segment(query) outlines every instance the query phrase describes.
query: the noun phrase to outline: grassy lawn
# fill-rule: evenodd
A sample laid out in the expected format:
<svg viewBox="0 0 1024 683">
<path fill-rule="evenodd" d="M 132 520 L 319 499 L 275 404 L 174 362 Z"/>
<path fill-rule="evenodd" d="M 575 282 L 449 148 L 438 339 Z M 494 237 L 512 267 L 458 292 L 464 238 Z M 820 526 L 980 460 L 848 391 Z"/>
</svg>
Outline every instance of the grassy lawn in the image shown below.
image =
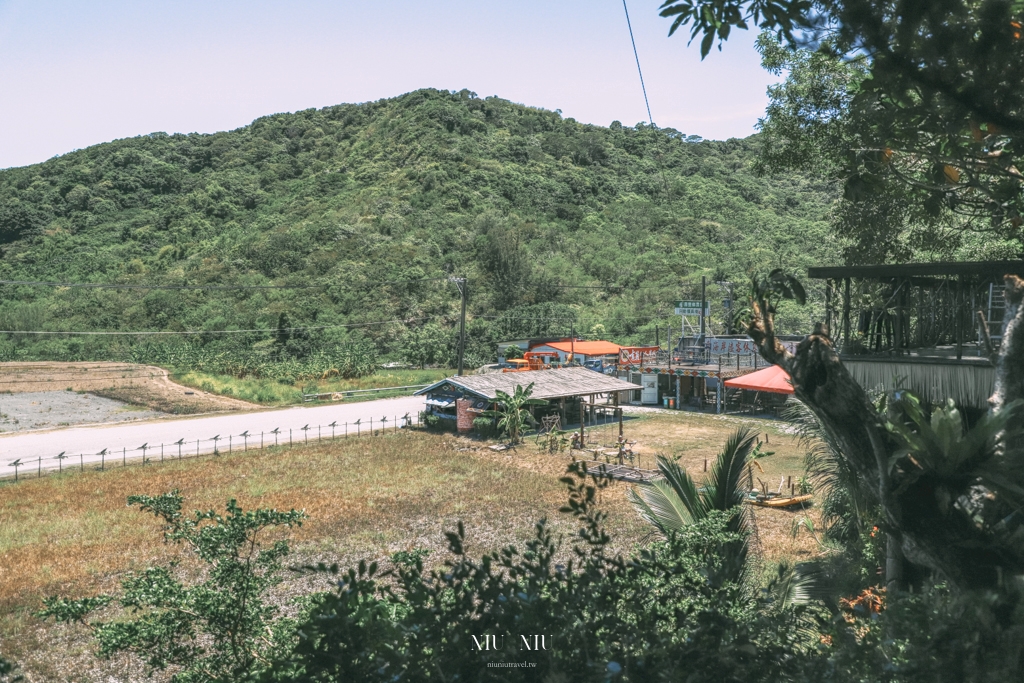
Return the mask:
<svg viewBox="0 0 1024 683">
<path fill-rule="evenodd" d="M 270 379 L 240 379 L 227 375 L 217 375 L 194 371 L 172 373 L 171 377 L 177 383 L 211 393 L 236 398 L 258 404 L 276 406 L 302 403 L 303 393 L 324 393 L 397 386 L 406 386 L 431 383 L 455 374 L 457 370 L 447 369 L 398 369 L 394 370 L 381 370 L 372 375 L 353 379 L 333 378 L 312 382 L 287 383 Z M 409 390 L 359 395 L 344 399 L 350 401 L 357 401 L 409 394 Z"/>
<path fill-rule="evenodd" d="M 245 506 L 305 509 L 310 519 L 291 535 L 294 564 L 337 561 L 345 567 L 361 558 L 384 560 L 396 550 L 429 549 L 428 563 L 442 562 L 446 556 L 443 532 L 465 521 L 471 554 L 526 540 L 538 518 L 549 517 L 559 534 L 572 534 L 573 525 L 558 509 L 566 499 L 559 481 L 570 455 L 544 453 L 531 440 L 514 451 L 496 453 L 484 442 L 458 436 L 414 431 L 371 437 L 103 471 L 88 470 L 0 485 L 0 614 L 1 651 L 19 661 L 32 680 L 86 681 L 139 679 L 144 672 L 128 659 L 98 662 L 91 655 L 93 647 L 82 629 L 41 623 L 31 614 L 44 594 L 82 595 L 116 589 L 121 573 L 177 557 L 177 548 L 162 544 L 157 520 L 125 506 L 126 495 L 182 490 L 188 508 L 221 508 L 229 497 Z M 699 479 L 705 457 L 712 459 L 736 425 L 748 422 L 768 437 L 775 455 L 760 459 L 764 480 L 777 487 L 779 476 L 801 474 L 803 453 L 794 437 L 779 430 L 777 423 L 681 413 L 665 413 L 626 420 L 626 436 L 637 441 L 644 467 L 650 466 L 656 453 L 677 456 Z M 792 521 L 807 513 L 757 509 L 758 540 L 765 561 L 805 557 L 817 552 L 810 537 L 791 538 Z M 601 495 L 616 548 L 625 551 L 651 531 L 625 501 L 626 484 L 615 482 Z M 327 586 L 325 578 L 290 576 L 282 588 L 282 599 Z M 594 429 L 599 441 L 612 443 L 617 433 L 617 424 Z"/>
</svg>

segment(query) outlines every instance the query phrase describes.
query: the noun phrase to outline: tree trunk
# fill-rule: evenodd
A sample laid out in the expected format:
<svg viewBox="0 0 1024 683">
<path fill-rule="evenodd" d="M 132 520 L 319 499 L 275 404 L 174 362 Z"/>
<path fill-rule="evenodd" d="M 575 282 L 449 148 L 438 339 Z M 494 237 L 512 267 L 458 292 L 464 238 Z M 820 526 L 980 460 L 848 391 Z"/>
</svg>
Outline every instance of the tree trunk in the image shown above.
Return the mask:
<svg viewBox="0 0 1024 683">
<path fill-rule="evenodd" d="M 753 302 L 752 315 L 747 331 L 766 360 L 783 368 L 790 375 L 796 397 L 814 413 L 839 446 L 839 450 L 867 488 L 875 492 L 884 514 L 883 531 L 889 535 L 886 568 L 886 583 L 898 589 L 902 582 L 902 558 L 933 570 L 959 589 L 993 584 L 1000 571 L 1024 571 L 1024 548 L 1005 539 L 999 542 L 951 505 L 943 505 L 926 481 L 906 476 L 894 484 L 889 473 L 902 455 L 902 444 L 886 429 L 885 420 L 840 361 L 826 327 L 820 324 L 799 344 L 795 354 L 789 353 L 775 337 L 772 310 L 764 300 Z M 1024 396 L 1024 310 L 1024 282 L 1014 276 L 1006 276 L 1006 312 L 1003 341 L 996 360 L 996 392 L 990 400 L 994 412 Z M 1003 444 L 1007 449 L 1018 444 Z"/>
</svg>

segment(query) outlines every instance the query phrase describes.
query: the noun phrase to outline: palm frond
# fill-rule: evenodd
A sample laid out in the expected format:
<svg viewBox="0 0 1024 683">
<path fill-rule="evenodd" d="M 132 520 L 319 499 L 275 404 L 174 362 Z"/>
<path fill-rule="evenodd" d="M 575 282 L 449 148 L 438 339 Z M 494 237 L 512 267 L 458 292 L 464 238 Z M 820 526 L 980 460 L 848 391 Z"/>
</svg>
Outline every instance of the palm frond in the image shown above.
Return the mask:
<svg viewBox="0 0 1024 683">
<path fill-rule="evenodd" d="M 697 520 L 705 518 L 708 512 L 694 482 L 685 471 L 674 462 L 659 456 L 658 466 L 665 478 L 661 480 L 657 480 L 628 491 L 627 498 L 634 506 L 642 518 L 656 528 L 666 537 L 673 531 L 678 531 Z"/>
<path fill-rule="evenodd" d="M 683 467 L 663 456 L 658 457 L 658 468 L 664 478 L 640 486 L 627 493 L 628 497 L 642 517 L 666 535 L 696 521 L 705 519 L 713 510 L 730 511 L 743 504 L 742 476 L 756 436 L 750 429 L 742 428 L 733 434 L 717 458 L 706 482 L 700 488 Z M 738 531 L 745 525 L 741 507 L 733 519 L 732 528 Z"/>
<path fill-rule="evenodd" d="M 707 508 L 717 510 L 727 510 L 742 503 L 743 497 L 741 479 L 747 464 L 749 455 L 753 447 L 756 435 L 751 429 L 745 427 L 737 430 L 731 435 L 722 451 L 717 458 L 709 474 L 702 497 Z"/>
<path fill-rule="evenodd" d="M 770 583 L 770 591 L 783 606 L 796 605 L 805 605 L 819 602 L 829 604 L 839 595 L 839 590 L 834 581 L 830 580 L 823 566 L 816 562 L 805 562 L 790 566 L 786 561 L 778 565 L 778 577 Z"/>
<path fill-rule="evenodd" d="M 815 414 L 802 402 L 794 400 L 789 402 L 781 417 L 796 428 L 801 443 L 807 450 L 805 458 L 805 469 L 816 496 L 816 503 L 822 511 L 823 534 L 826 539 L 846 543 L 856 540 L 868 522 L 867 516 L 876 503 L 873 491 L 865 490 L 856 474 L 846 461 L 833 435 L 823 427 Z"/>
</svg>

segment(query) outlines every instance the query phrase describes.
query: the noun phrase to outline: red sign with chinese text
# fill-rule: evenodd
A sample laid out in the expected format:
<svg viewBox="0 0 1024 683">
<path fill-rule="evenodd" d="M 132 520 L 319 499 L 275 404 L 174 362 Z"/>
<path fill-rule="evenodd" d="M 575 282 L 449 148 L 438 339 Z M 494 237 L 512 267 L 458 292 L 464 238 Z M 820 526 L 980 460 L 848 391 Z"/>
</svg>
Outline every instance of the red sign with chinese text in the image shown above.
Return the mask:
<svg viewBox="0 0 1024 683">
<path fill-rule="evenodd" d="M 657 360 L 658 346 L 646 346 L 642 347 L 621 347 L 618 362 L 622 365 L 651 365 L 655 364 Z"/>
</svg>

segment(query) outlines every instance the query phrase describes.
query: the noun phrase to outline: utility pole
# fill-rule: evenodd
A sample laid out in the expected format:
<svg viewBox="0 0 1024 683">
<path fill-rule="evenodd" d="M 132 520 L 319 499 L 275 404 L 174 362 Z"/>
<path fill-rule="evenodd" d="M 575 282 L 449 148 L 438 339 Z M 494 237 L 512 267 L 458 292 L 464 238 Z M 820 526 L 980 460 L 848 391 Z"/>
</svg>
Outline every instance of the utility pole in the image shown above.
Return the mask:
<svg viewBox="0 0 1024 683">
<path fill-rule="evenodd" d="M 455 283 L 459 289 L 461 297 L 461 312 L 459 328 L 458 376 L 464 376 L 465 328 L 465 322 L 467 302 L 467 280 L 464 276 L 460 278 L 450 278 Z"/>
<path fill-rule="evenodd" d="M 571 323 L 570 340 L 571 349 L 570 351 L 570 355 L 572 362 L 576 361 L 574 350 L 575 330 L 574 323 L 574 319 Z"/>
<path fill-rule="evenodd" d="M 700 325 L 700 336 L 703 338 L 706 332 L 706 323 L 705 312 L 707 304 L 706 303 L 706 276 L 702 276 L 701 291 Z"/>
</svg>

